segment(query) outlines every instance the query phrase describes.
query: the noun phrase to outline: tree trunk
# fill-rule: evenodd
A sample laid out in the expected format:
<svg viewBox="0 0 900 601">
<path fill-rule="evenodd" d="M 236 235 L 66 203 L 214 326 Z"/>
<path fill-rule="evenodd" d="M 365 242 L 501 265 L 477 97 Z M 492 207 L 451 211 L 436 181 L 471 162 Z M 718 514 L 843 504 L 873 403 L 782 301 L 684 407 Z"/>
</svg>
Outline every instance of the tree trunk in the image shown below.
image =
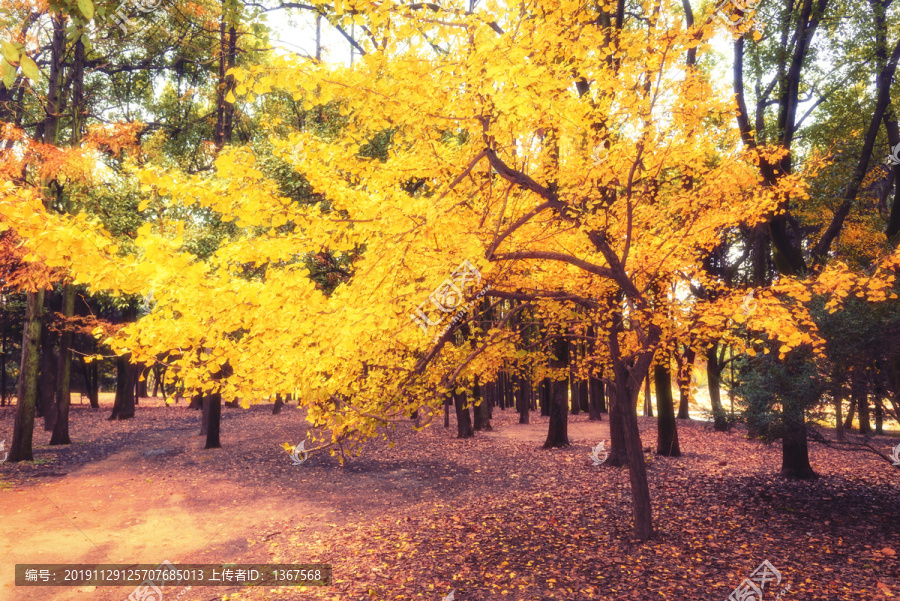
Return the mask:
<svg viewBox="0 0 900 601">
<path fill-rule="evenodd" d="M 474 431 L 491 431 L 492 429 L 490 422 L 490 406 L 482 391 L 478 376 L 475 374 L 473 386 L 473 399 Z"/>
<path fill-rule="evenodd" d="M 676 353 L 676 358 L 678 361 L 678 372 L 677 379 L 679 390 L 679 407 L 677 419 L 690 419 L 689 410 L 691 376 L 696 353 L 693 349 L 686 348 L 684 354 Z"/>
<path fill-rule="evenodd" d="M 280 414 L 283 404 L 284 404 L 280 393 L 275 393 L 275 400 L 273 405 L 272 414 Z"/>
<path fill-rule="evenodd" d="M 466 406 L 466 392 L 453 392 L 456 413 L 458 434 L 457 438 L 468 438 L 474 436 L 474 432 L 471 419 L 468 408 Z"/>
<path fill-rule="evenodd" d="M 221 398 L 221 393 L 215 392 L 207 396 L 208 402 L 204 405 L 209 407 L 208 412 L 208 418 L 205 449 L 220 448 Z"/>
<path fill-rule="evenodd" d="M 641 540 L 648 540 L 652 534 L 652 512 L 647 474 L 636 414 L 635 402 L 638 395 L 639 384 L 635 384 L 634 391 L 627 383 L 633 380 L 633 376 L 621 362 L 614 371 L 616 378 L 614 385 L 615 395 L 611 402 L 617 406 L 622 426 L 623 443 L 626 453 L 629 470 L 633 507 L 633 523 L 635 536 Z"/>
<path fill-rule="evenodd" d="M 845 440 L 842 411 L 843 396 L 840 383 L 835 385 L 836 390 L 834 394 L 834 404 L 836 420 L 836 436 L 837 440 L 841 441 Z"/>
<path fill-rule="evenodd" d="M 608 457 L 604 464 L 616 467 L 620 467 L 626 465 L 628 460 L 625 446 L 624 429 L 619 406 L 615 403 L 615 388 L 612 384 L 607 387 L 607 397 L 609 401 L 610 443 L 610 449 Z"/>
<path fill-rule="evenodd" d="M 539 385 L 540 407 L 540 416 L 550 416 L 550 394 L 552 386 L 552 381 L 548 378 L 543 378 Z"/>
<path fill-rule="evenodd" d="M 848 414 L 843 426 L 845 430 L 853 430 L 853 421 L 855 413 L 856 403 L 856 399 L 854 394 L 851 394 L 850 405 L 849 404 Z"/>
<path fill-rule="evenodd" d="M 26 309 L 23 328 L 22 357 L 21 361 L 17 394 L 17 405 L 12 440 L 7 460 L 11 462 L 27 461 L 33 460 L 32 440 L 35 408 L 38 394 L 38 377 L 40 360 L 41 319 L 44 300 L 44 290 L 33 292 L 26 292 Z"/>
<path fill-rule="evenodd" d="M 653 417 L 652 401 L 651 390 L 651 385 L 649 376 L 645 379 L 644 388 L 644 417 Z"/>
<path fill-rule="evenodd" d="M 42 328 L 41 360 L 40 375 L 40 412 L 43 417 L 44 431 L 53 431 L 57 416 L 57 384 L 59 364 L 54 342 L 51 337 L 48 329 L 45 324 Z"/>
<path fill-rule="evenodd" d="M 658 420 L 657 454 L 666 456 L 677 457 L 681 456 L 678 438 L 677 425 L 675 414 L 670 375 L 668 369 L 663 365 L 655 365 L 654 370 L 654 381 L 656 389 Z"/>
<path fill-rule="evenodd" d="M 57 417 L 49 445 L 58 445 L 71 444 L 69 433 L 69 411 L 71 400 L 71 390 L 70 392 L 72 353 L 71 349 L 73 336 L 71 329 L 67 326 L 60 338 L 60 356 L 57 410 Z M 63 296 L 63 315 L 67 317 L 74 315 L 75 288 L 73 284 L 68 283 L 64 285 Z"/>
<path fill-rule="evenodd" d="M 875 399 L 875 434 L 879 435 L 883 434 L 883 407 L 881 399 Z"/>
<path fill-rule="evenodd" d="M 449 429 L 450 421 L 449 412 L 451 401 L 451 396 L 448 394 L 446 394 L 443 399 L 444 411 L 444 427 Z"/>
<path fill-rule="evenodd" d="M 721 405 L 720 388 L 720 374 L 717 353 L 718 344 L 714 344 L 706 351 L 707 364 L 708 386 L 708 390 L 714 418 L 714 429 L 717 431 L 728 431 L 728 422 L 727 417 Z"/>
<path fill-rule="evenodd" d="M 191 395 L 191 399 L 188 406 L 189 409 L 202 410 L 203 406 L 203 396 L 200 394 Z M 202 433 L 205 434 L 205 429 Z"/>
<path fill-rule="evenodd" d="M 579 397 L 580 408 L 582 412 L 590 412 L 589 395 L 588 384 L 588 380 L 583 379 L 578 381 Z"/>
<path fill-rule="evenodd" d="M 147 378 L 151 368 L 144 365 L 135 366 L 137 372 L 136 385 L 136 399 L 149 397 L 148 390 L 148 383 Z"/>
<path fill-rule="evenodd" d="M 519 424 L 530 424 L 530 413 L 529 400 L 527 396 L 527 391 L 531 383 L 521 376 L 517 376 L 516 401 L 519 414 Z"/>
<path fill-rule="evenodd" d="M 100 381 L 99 374 L 99 361 L 95 360 L 91 365 L 91 387 L 89 396 L 89 400 L 92 410 L 99 410 L 100 406 L 99 405 Z"/>
<path fill-rule="evenodd" d="M 110 420 L 120 419 L 119 420 L 134 418 L 135 413 L 134 383 L 133 378 L 134 371 L 129 364 L 130 354 L 124 354 L 116 358 L 117 375 L 115 399 Z"/>
<path fill-rule="evenodd" d="M 859 432 L 861 434 L 867 434 L 871 433 L 871 428 L 869 412 L 869 404 L 867 391 L 864 386 L 861 386 L 857 398 L 856 403 L 858 410 Z"/>
<path fill-rule="evenodd" d="M 808 451 L 806 425 L 801 410 L 799 419 L 786 419 L 785 428 L 782 439 L 782 461 L 781 476 L 793 479 L 811 479 L 817 477 L 810 465 Z"/>
<path fill-rule="evenodd" d="M 561 380 L 553 380 L 551 387 L 552 392 L 549 407 L 549 421 L 547 438 L 544 444 L 544 448 L 554 448 L 570 446 L 567 434 L 568 382 L 566 378 Z M 568 344 L 565 338 L 558 337 L 554 339 L 552 353 L 553 357 L 550 361 L 550 367 L 561 368 L 568 367 Z"/>
<path fill-rule="evenodd" d="M 576 382 L 573 374 L 570 374 L 567 382 L 568 388 L 567 396 L 571 398 L 571 415 L 578 415 L 580 411 L 579 388 Z"/>
<path fill-rule="evenodd" d="M 589 382 L 589 405 L 588 409 L 590 421 L 602 421 L 602 410 L 604 403 L 604 383 L 591 375 Z"/>
</svg>

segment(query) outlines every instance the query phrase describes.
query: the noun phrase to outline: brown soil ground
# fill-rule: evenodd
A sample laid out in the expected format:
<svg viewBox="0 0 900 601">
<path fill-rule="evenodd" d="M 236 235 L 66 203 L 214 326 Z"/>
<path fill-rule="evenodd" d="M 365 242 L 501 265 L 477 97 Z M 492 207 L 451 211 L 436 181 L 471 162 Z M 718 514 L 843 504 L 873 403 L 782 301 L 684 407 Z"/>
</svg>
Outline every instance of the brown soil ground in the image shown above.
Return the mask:
<svg viewBox="0 0 900 601">
<path fill-rule="evenodd" d="M 301 441 L 306 429 L 302 411 L 289 407 L 273 417 L 270 404 L 223 411 L 222 449 L 206 450 L 198 433 L 199 412 L 142 399 L 135 420 L 108 422 L 109 405 L 96 412 L 76 404 L 71 415 L 72 446 L 48 447 L 49 432 L 35 431 L 35 463 L 0 464 L 0 599 L 123 601 L 133 587 L 31 588 L 13 586 L 13 563 L 289 563 L 328 562 L 334 565 L 334 584 L 324 588 L 237 589 L 196 586 L 187 592 L 166 587 L 164 601 L 358 599 L 443 599 L 453 589 L 456 601 L 572 599 L 722 600 L 766 558 L 779 569 L 789 590 L 783 599 L 890 599 L 900 597 L 900 568 L 895 552 L 900 540 L 900 469 L 870 454 L 842 452 L 812 444 L 811 461 L 821 478 L 810 482 L 788 482 L 777 476 L 781 448 L 748 441 L 740 431 L 718 434 L 699 421 L 679 422 L 682 458 L 648 457 L 657 536 L 645 545 L 631 539 L 628 470 L 593 466 L 586 456 L 595 443 L 609 439 L 607 422 L 588 422 L 586 415 L 570 416 L 571 448 L 549 451 L 541 449 L 548 422 L 532 413 L 532 425 L 520 426 L 511 412 L 494 411 L 493 430 L 467 440 L 455 440 L 455 423 L 446 431 L 438 419 L 421 433 L 402 426 L 386 440 L 367 442 L 363 455 L 342 466 L 337 457 L 320 454 L 295 467 L 281 445 Z M 0 408 L 0 440 L 11 440 L 13 407 Z M 655 446 L 655 419 L 640 418 L 644 444 Z M 873 444 L 887 452 L 898 440 L 876 436 Z M 777 589 L 767 589 L 765 599 L 776 599 Z"/>
</svg>

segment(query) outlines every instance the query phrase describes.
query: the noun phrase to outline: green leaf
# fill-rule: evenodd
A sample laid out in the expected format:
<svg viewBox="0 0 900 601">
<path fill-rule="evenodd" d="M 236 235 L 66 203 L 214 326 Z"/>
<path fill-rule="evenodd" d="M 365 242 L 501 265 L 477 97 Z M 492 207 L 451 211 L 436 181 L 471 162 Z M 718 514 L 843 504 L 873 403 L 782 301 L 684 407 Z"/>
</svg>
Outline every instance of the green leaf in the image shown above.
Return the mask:
<svg viewBox="0 0 900 601">
<path fill-rule="evenodd" d="M 77 4 L 79 9 L 85 17 L 89 20 L 93 19 L 94 11 L 94 6 L 91 0 L 77 0 Z"/>
<path fill-rule="evenodd" d="M 37 82 L 40 78 L 40 71 L 36 63 L 29 57 L 23 54 L 21 57 L 21 66 L 23 73 L 33 81 Z"/>
<path fill-rule="evenodd" d="M 19 60 L 20 53 L 12 44 L 4 40 L 5 41 L 0 42 L 0 52 L 2 52 L 2 56 L 10 63 L 17 63 Z"/>
<path fill-rule="evenodd" d="M 11 65 L 5 58 L 0 59 L 0 70 L 2 73 L 3 82 L 7 89 L 11 89 L 15 82 L 16 74 L 16 68 Z"/>
</svg>

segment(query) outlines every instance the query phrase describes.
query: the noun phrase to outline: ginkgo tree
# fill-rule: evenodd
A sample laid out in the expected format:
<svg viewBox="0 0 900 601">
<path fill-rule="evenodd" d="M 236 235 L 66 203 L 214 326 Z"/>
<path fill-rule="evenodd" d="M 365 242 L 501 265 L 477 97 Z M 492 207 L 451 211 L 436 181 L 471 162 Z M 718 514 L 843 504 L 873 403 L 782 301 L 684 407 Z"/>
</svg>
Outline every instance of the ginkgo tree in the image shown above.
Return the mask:
<svg viewBox="0 0 900 601">
<path fill-rule="evenodd" d="M 255 68 L 233 68 L 234 92 L 225 101 L 288 93 L 307 110 L 327 105 L 343 123 L 329 136 L 300 131 L 271 142 L 326 203 L 298 203 L 280 194 L 248 147 L 223 148 L 211 173 L 190 174 L 158 165 L 134 171 L 145 198 L 139 209 L 162 208 L 139 230 L 134 253 L 121 258 L 107 235 L 86 217 L 48 214 L 37 193 L 6 185 L 0 211 L 46 266 L 64 268 L 94 289 L 153 295 L 153 310 L 107 342 L 140 363 L 161 360 L 179 369 L 188 388 L 251 402 L 273 390 L 296 390 L 327 445 L 347 445 L 378 434 L 391 422 L 438 411 L 446 393 L 493 378 L 501 366 L 516 365 L 553 380 L 550 429 L 565 427 L 566 344 L 571 336 L 589 337 L 611 387 L 612 456 L 629 465 L 636 536 L 646 540 L 653 530 L 649 489 L 635 410 L 637 395 L 657 352 L 684 338 L 685 323 L 700 337 L 719 338 L 740 315 L 741 296 L 726 290 L 712 303 L 691 298 L 691 285 L 722 286 L 703 272 L 702 259 L 730 228 L 760 223 L 778 209 L 780 198 L 805 194 L 802 172 L 761 186 L 753 164 L 773 158 L 773 148 L 741 149 L 730 97 L 699 68 L 715 30 L 711 17 L 689 26 L 679 5 L 663 1 L 646 3 L 644 18 L 625 20 L 624 2 L 486 3 L 473 12 L 461 3 L 433 4 L 357 1 L 333 3 L 339 21 L 363 26 L 365 55 L 351 68 L 278 56 Z M 763 338 L 779 341 L 781 352 L 816 341 L 807 319 L 788 297 L 809 294 L 799 283 L 784 295 L 768 294 L 752 325 Z M 165 208 L 197 206 L 235 224 L 235 231 L 202 260 L 183 248 L 186 224 Z M 311 278 L 303 258 L 321 252 L 353 254 L 352 276 L 326 294 Z M 515 320 L 526 313 L 540 325 L 541 340 L 523 345 Z M 485 300 L 451 323 L 452 314 L 482 292 Z M 503 309 L 487 328 L 477 314 L 493 307 Z M 371 140 L 381 140 L 386 151 L 373 157 Z"/>
</svg>

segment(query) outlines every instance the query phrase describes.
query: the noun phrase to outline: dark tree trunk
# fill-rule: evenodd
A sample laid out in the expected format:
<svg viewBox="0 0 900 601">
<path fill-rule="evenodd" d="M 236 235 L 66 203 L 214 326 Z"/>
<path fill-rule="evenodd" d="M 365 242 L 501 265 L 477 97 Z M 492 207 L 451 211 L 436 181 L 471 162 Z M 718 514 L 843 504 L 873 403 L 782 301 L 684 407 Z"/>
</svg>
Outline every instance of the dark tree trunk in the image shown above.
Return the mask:
<svg viewBox="0 0 900 601">
<path fill-rule="evenodd" d="M 664 365 L 655 365 L 654 370 L 654 381 L 656 389 L 658 420 L 657 454 L 667 456 L 677 457 L 681 456 L 678 438 L 677 425 L 675 414 L 670 374 Z"/>
<path fill-rule="evenodd" d="M 588 385 L 588 380 L 582 380 L 578 381 L 578 392 L 579 398 L 580 408 L 582 412 L 590 412 L 589 396 Z"/>
<path fill-rule="evenodd" d="M 12 441 L 7 460 L 11 462 L 27 461 L 33 460 L 33 452 L 32 441 L 36 401 L 38 396 L 38 377 L 40 362 L 41 317 L 43 311 L 44 291 L 40 290 L 36 292 L 26 292 L 26 309 L 23 327 L 22 357 L 21 361 L 17 394 L 17 404 Z"/>
<path fill-rule="evenodd" d="M 99 410 L 100 406 L 99 405 L 100 381 L 99 374 L 99 361 L 95 360 L 91 365 L 91 384 L 89 398 L 90 405 L 93 410 Z"/>
<path fill-rule="evenodd" d="M 202 410 L 203 404 L 203 396 L 200 394 L 196 394 L 192 396 L 188 406 L 189 409 Z M 205 430 L 203 433 L 205 434 Z"/>
<path fill-rule="evenodd" d="M 530 419 L 529 404 L 526 392 L 530 383 L 528 383 L 522 376 L 517 376 L 516 391 L 516 405 L 519 415 L 519 424 L 530 424 Z"/>
<path fill-rule="evenodd" d="M 149 397 L 148 390 L 148 383 L 147 379 L 151 368 L 143 365 L 135 366 L 137 371 L 138 376 L 136 379 L 136 399 Z"/>
<path fill-rule="evenodd" d="M 881 399 L 875 399 L 875 434 L 879 435 L 883 433 L 883 407 Z"/>
<path fill-rule="evenodd" d="M 457 438 L 467 438 L 475 436 L 469 411 L 466 405 L 466 392 L 454 392 L 453 394 L 456 413 L 458 434 Z"/>
<path fill-rule="evenodd" d="M 567 434 L 568 383 L 566 379 L 561 380 L 553 380 L 551 388 L 552 392 L 549 407 L 550 413 L 547 439 L 544 444 L 544 448 L 554 448 L 570 446 Z M 554 339 L 552 353 L 553 357 L 550 362 L 550 367 L 563 368 L 568 367 L 568 344 L 565 338 L 559 337 Z"/>
<path fill-rule="evenodd" d="M 628 381 L 633 381 L 633 376 L 621 362 L 614 371 L 616 379 L 614 387 L 615 395 L 612 401 L 618 407 L 622 426 L 624 448 L 626 452 L 632 493 L 634 534 L 641 540 L 648 540 L 652 534 L 652 510 L 646 468 L 638 425 L 635 404 L 638 395 L 639 383 L 633 391 L 628 385 Z"/>
<path fill-rule="evenodd" d="M 548 378 L 543 378 L 540 384 L 540 412 L 541 416 L 550 416 L 550 396 L 552 385 L 552 381 Z"/>
<path fill-rule="evenodd" d="M 855 413 L 856 404 L 856 400 L 855 395 L 851 395 L 850 403 L 848 411 L 848 414 L 843 426 L 845 430 L 853 430 L 853 421 Z"/>
<path fill-rule="evenodd" d="M 71 349 L 73 336 L 71 329 L 67 327 L 60 337 L 60 355 L 57 409 L 57 416 L 50 442 L 50 445 L 60 445 L 71 444 L 69 432 L 69 411 L 71 400 L 71 373 L 72 353 Z M 71 282 L 64 285 L 62 314 L 67 317 L 71 317 L 74 313 L 75 289 Z"/>
<path fill-rule="evenodd" d="M 714 344 L 706 351 L 708 382 L 708 388 L 714 419 L 714 429 L 717 431 L 728 431 L 728 421 L 724 410 L 721 405 L 720 368 L 718 361 L 717 351 L 718 345 Z"/>
<path fill-rule="evenodd" d="M 473 388 L 473 401 L 474 399 L 473 411 L 475 419 L 474 431 L 492 431 L 492 427 L 490 422 L 491 412 L 490 405 L 484 397 L 483 389 L 479 381 L 479 377 L 475 374 Z"/>
<path fill-rule="evenodd" d="M 843 399 L 843 395 L 840 384 L 836 384 L 835 387 L 837 389 L 834 395 L 834 404 L 836 420 L 836 436 L 837 440 L 841 441 L 845 440 L 842 411 Z"/>
<path fill-rule="evenodd" d="M 445 394 L 443 402 L 444 408 L 444 427 L 449 429 L 450 421 L 450 411 L 449 411 L 451 403 L 451 397 L 449 394 Z"/>
<path fill-rule="evenodd" d="M 645 401 L 644 408 L 644 417 L 653 417 L 650 377 L 649 376 L 645 379 L 644 388 Z"/>
<path fill-rule="evenodd" d="M 280 393 L 275 393 L 275 400 L 273 405 L 272 414 L 280 414 L 283 404 L 284 404 Z"/>
<path fill-rule="evenodd" d="M 575 380 L 574 375 L 570 374 L 567 382 L 568 388 L 568 395 L 571 399 L 571 411 L 572 415 L 578 415 L 580 411 L 579 388 Z"/>
<path fill-rule="evenodd" d="M 208 395 L 209 402 L 204 404 L 209 406 L 208 413 L 208 420 L 205 449 L 221 448 L 220 439 L 221 409 L 221 393 L 215 392 Z"/>
<path fill-rule="evenodd" d="M 130 354 L 121 355 L 116 358 L 117 374 L 115 399 L 110 420 L 120 419 L 120 420 L 133 418 L 135 414 L 134 379 L 135 370 L 129 365 Z"/>
<path fill-rule="evenodd" d="M 676 352 L 676 358 L 678 361 L 678 372 L 677 379 L 679 391 L 679 407 L 677 419 L 690 419 L 689 411 L 689 407 L 691 376 L 696 352 L 692 349 L 686 348 L 683 354 Z"/>
<path fill-rule="evenodd" d="M 602 421 L 602 410 L 604 403 L 604 383 L 599 379 L 592 376 L 589 381 L 589 396 L 590 400 L 588 409 L 590 421 Z"/>
<path fill-rule="evenodd" d="M 159 387 L 160 389 L 161 373 L 161 369 L 159 365 L 155 365 L 151 368 L 154 375 L 154 383 L 152 391 L 152 395 L 154 398 L 158 397 Z M 163 396 L 165 396 L 165 392 L 163 389 Z"/>
<path fill-rule="evenodd" d="M 809 460 L 806 426 L 801 410 L 800 419 L 789 420 L 785 422 L 785 429 L 782 439 L 783 446 L 781 476 L 793 479 L 811 479 L 817 477 L 811 466 Z"/>
<path fill-rule="evenodd" d="M 59 362 L 54 341 L 51 337 L 47 327 L 43 325 L 42 334 L 40 381 L 40 412 L 43 418 L 45 431 L 53 431 L 57 416 L 57 403 L 56 405 Z"/>
<path fill-rule="evenodd" d="M 867 434 L 871 433 L 871 428 L 869 412 L 869 404 L 867 391 L 864 386 L 861 386 L 857 396 L 856 403 L 858 409 L 859 433 L 862 434 Z"/>
<path fill-rule="evenodd" d="M 611 384 L 607 389 L 607 397 L 609 401 L 610 443 L 610 448 L 608 457 L 604 464 L 609 466 L 620 467 L 626 465 L 628 462 L 627 452 L 625 447 L 624 428 L 620 409 L 615 400 L 615 387 Z M 632 406 L 631 411 L 635 410 Z"/>
</svg>

